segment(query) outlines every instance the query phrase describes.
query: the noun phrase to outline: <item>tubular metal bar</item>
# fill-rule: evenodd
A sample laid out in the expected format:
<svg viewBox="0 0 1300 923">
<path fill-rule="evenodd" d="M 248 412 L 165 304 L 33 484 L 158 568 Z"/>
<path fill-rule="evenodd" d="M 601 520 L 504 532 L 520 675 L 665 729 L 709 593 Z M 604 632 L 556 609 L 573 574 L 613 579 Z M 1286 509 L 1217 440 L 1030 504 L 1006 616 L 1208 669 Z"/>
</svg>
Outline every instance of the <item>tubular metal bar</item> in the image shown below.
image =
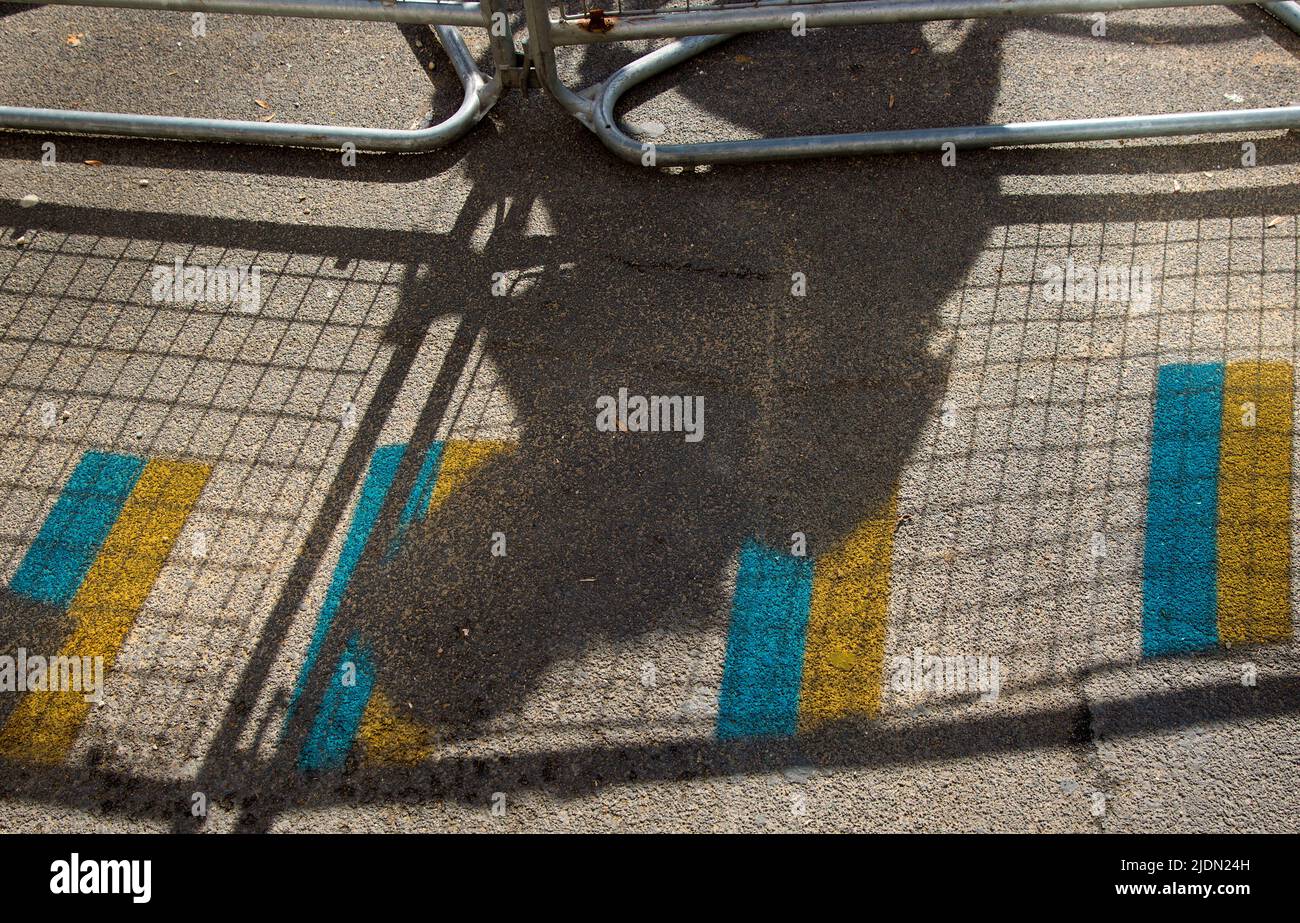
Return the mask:
<svg viewBox="0 0 1300 923">
<path fill-rule="evenodd" d="M 406 130 L 290 123 L 278 124 L 249 121 L 13 107 L 0 107 L 0 128 L 32 131 L 139 137 L 174 140 L 264 144 L 332 149 L 337 150 L 350 141 L 359 150 L 387 152 L 410 152 L 430 150 L 447 144 L 462 136 L 490 109 L 502 92 L 499 78 L 487 79 L 478 69 L 460 33 L 452 26 L 435 24 L 434 29 L 464 88 L 463 100 L 455 113 L 444 121 L 419 129 Z"/>
<path fill-rule="evenodd" d="M 184 12 L 220 13 L 301 18 L 389 22 L 405 24 L 436 24 L 484 27 L 485 19 L 480 2 L 455 2 L 440 0 L 400 0 L 393 2 L 378 0 L 42 0 L 49 5 L 60 5 Z"/>
<path fill-rule="evenodd" d="M 523 66 L 522 56 L 516 44 L 509 16 L 505 9 L 507 0 L 482 0 L 482 25 L 487 31 L 487 38 L 495 72 L 502 85 L 502 93 L 512 87 L 526 88 L 527 83 L 527 68 Z"/>
<path fill-rule="evenodd" d="M 1251 4 L 1257 0 L 1056 0 L 832 0 L 828 2 L 792 3 L 787 0 L 760 0 L 755 5 L 737 8 L 702 9 L 622 16 L 604 14 L 597 29 L 589 19 L 554 21 L 547 15 L 551 43 L 558 46 L 668 37 L 790 29 L 798 14 L 807 28 L 866 24 L 1083 13 L 1162 8 Z"/>
<path fill-rule="evenodd" d="M 570 28 L 591 36 L 576 23 L 551 21 L 544 0 L 527 0 L 530 23 L 544 21 L 532 53 L 544 86 L 618 156 L 630 162 L 659 167 L 797 159 L 818 156 L 843 156 L 942 149 L 947 142 L 962 149 L 1300 128 L 1300 106 L 1017 123 L 682 144 L 645 144 L 628 135 L 619 124 L 614 110 L 621 96 L 634 86 L 749 28 L 786 28 L 793 10 L 809 10 L 807 26 L 814 26 L 812 11 L 839 8 L 821 19 L 820 25 L 931 19 L 1212 5 L 1202 0 L 902 0 L 880 0 L 793 5 L 780 0 L 761 0 L 757 7 L 700 12 L 693 11 L 624 19 L 590 41 L 627 40 L 666 35 L 670 19 L 684 24 L 688 35 L 706 20 L 714 33 L 680 38 L 620 68 L 605 81 L 576 94 L 558 80 L 553 48 L 571 37 Z M 1266 4 L 1267 9 L 1296 31 L 1300 31 L 1300 2 Z M 855 18 L 831 20 L 842 11 Z M 642 30 L 643 22 L 660 27 Z"/>
<path fill-rule="evenodd" d="M 653 146 L 653 165 L 658 167 L 797 159 L 816 156 L 838 156 L 938 150 L 948 141 L 961 149 L 1295 128 L 1300 128 L 1300 106 L 1287 107 L 1034 122 L 940 128 Z M 641 163 L 651 148 L 626 134 L 618 124 L 613 110 L 622 94 L 637 84 L 723 40 L 723 35 L 682 39 L 624 66 L 598 88 L 589 125 L 606 146 L 628 162 Z"/>
<path fill-rule="evenodd" d="M 1290 0 L 1284 0 L 1284 2 L 1274 2 L 1260 4 L 1264 9 L 1293 31 L 1300 34 L 1300 4 Z"/>
</svg>

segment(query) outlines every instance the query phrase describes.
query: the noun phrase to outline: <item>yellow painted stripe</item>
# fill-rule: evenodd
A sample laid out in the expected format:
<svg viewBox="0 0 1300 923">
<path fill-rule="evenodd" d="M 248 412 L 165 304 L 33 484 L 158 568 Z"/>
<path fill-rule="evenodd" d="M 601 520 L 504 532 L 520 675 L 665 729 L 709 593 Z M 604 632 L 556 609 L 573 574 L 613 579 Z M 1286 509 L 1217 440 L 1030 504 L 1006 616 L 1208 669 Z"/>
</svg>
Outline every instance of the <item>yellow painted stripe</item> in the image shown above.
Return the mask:
<svg viewBox="0 0 1300 923">
<path fill-rule="evenodd" d="M 463 486 L 483 464 L 493 457 L 513 451 L 515 443 L 506 441 L 486 440 L 479 441 L 467 440 L 454 440 L 446 443 L 443 449 L 441 464 L 427 513 L 432 513 L 450 497 L 453 492 Z"/>
<path fill-rule="evenodd" d="M 434 731 L 419 721 L 402 716 L 381 688 L 375 688 L 368 702 L 356 735 L 364 748 L 365 762 L 413 765 L 427 760 L 433 752 Z M 457 490 L 464 486 L 481 466 L 493 457 L 513 451 L 515 443 L 508 441 L 480 440 L 449 440 L 442 448 L 440 463 L 426 515 L 436 510 Z"/>
<path fill-rule="evenodd" d="M 1290 502 L 1293 375 L 1289 363 L 1229 363 L 1225 373 L 1218 500 L 1219 520 L 1217 532 L 1218 616 L 1220 642 L 1227 645 L 1273 642 L 1291 638 L 1290 591 Z"/>
<path fill-rule="evenodd" d="M 887 625 L 892 542 L 897 520 L 896 499 L 892 496 L 880 511 L 858 525 L 839 548 L 816 559 L 807 633 L 800 703 L 799 729 L 806 731 L 848 715 L 876 716 L 879 712 Z"/>
<path fill-rule="evenodd" d="M 368 701 L 357 736 L 364 748 L 365 762 L 416 765 L 429 758 L 433 749 L 433 736 L 431 731 L 421 723 L 402 716 L 386 694 L 377 688 Z"/>
<path fill-rule="evenodd" d="M 210 474 L 209 466 L 169 460 L 148 461 L 68 611 L 75 627 L 60 653 L 64 657 L 103 657 L 105 674 L 111 666 L 162 568 L 186 518 Z M 12 758 L 44 763 L 64 762 L 91 706 L 79 692 L 35 692 L 26 694 L 0 732 L 0 754 Z"/>
</svg>

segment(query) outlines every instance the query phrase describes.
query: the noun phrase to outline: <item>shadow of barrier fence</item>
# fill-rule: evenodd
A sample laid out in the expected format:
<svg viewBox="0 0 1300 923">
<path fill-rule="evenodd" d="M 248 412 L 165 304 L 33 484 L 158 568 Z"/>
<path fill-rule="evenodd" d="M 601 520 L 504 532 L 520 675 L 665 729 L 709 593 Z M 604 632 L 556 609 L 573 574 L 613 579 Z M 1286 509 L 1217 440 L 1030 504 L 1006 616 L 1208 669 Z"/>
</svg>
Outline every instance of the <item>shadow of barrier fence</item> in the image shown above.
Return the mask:
<svg viewBox="0 0 1300 923">
<path fill-rule="evenodd" d="M 589 0 L 523 0 L 523 17 L 528 37 L 521 50 L 505 0 L 397 0 L 383 3 L 372 0 L 51 0 L 53 4 L 432 25 L 462 84 L 463 100 L 454 114 L 442 122 L 406 130 L 177 117 L 0 106 L 0 127 L 31 132 L 56 132 L 393 152 L 425 151 L 452 143 L 484 116 L 505 90 L 540 85 L 621 159 L 649 168 L 932 150 L 953 154 L 963 149 L 1300 128 L 1300 106 L 957 126 L 676 144 L 637 140 L 620 124 L 615 111 L 620 98 L 633 87 L 738 34 L 765 30 L 789 31 L 794 38 L 828 27 L 1036 16 L 1251 3 L 1242 0 L 1034 0 L 770 0 L 692 4 L 690 0 L 616 0 L 613 9 Z M 673 40 L 630 62 L 597 83 L 576 92 L 565 85 L 557 69 L 556 51 L 566 46 L 665 39 Z M 493 73 L 483 73 L 475 62 L 457 28 L 480 28 L 488 34 Z M 1285 1 L 1259 4 L 1293 31 L 1300 31 L 1300 3 Z"/>
<path fill-rule="evenodd" d="M 3 750 L 5 795 L 188 827 L 194 791 L 232 801 L 245 829 L 266 829 L 286 812 L 379 800 L 399 802 L 444 798 L 485 805 L 491 794 L 535 787 L 573 798 L 611 783 L 698 779 L 816 765 L 865 768 L 1060 747 L 1090 747 L 1094 730 L 1086 709 L 1049 694 L 1133 665 L 1118 651 L 1040 680 L 1049 697 L 1015 713 L 937 714 L 924 721 L 834 721 L 804 733 L 737 739 L 688 723 L 664 737 L 585 726 L 545 747 L 492 752 L 437 747 L 414 764 L 356 764 L 348 758 L 367 701 L 331 700 L 337 664 L 360 661 L 351 639 L 367 632 L 393 658 L 408 637 L 369 611 L 394 593 L 420 595 L 438 573 L 455 585 L 456 562 L 429 566 L 438 545 L 427 533 L 389 569 L 389 551 L 410 525 L 410 497 L 437 506 L 426 469 L 432 454 L 399 446 L 448 446 L 457 435 L 499 440 L 499 432 L 442 433 L 444 421 L 461 413 L 463 380 L 482 363 L 477 346 L 485 329 L 509 340 L 510 307 L 457 279 L 484 279 L 524 238 L 512 238 L 485 255 L 471 244 L 481 213 L 496 193 L 476 188 L 449 234 L 292 225 L 57 206 L 0 207 L 0 226 L 40 233 L 4 267 L 6 396 L 15 407 L 52 394 L 90 425 L 63 429 L 16 418 L 8 450 L 32 455 L 26 470 L 64 472 L 35 487 L 25 478 L 9 484 L 4 550 L 12 573 L 4 642 L 50 651 L 68 612 L 94 625 L 100 651 L 120 646 L 124 629 L 160 635 L 160 647 L 135 663 L 110 664 L 129 684 L 118 688 L 114 732 L 76 736 L 78 715 L 55 716 L 23 746 Z M 1172 254 L 1161 276 L 1173 280 L 1175 266 L 1196 266 L 1193 287 L 1203 292 L 1244 273 L 1264 276 L 1276 254 L 1263 215 L 1300 213 L 1300 193 L 1288 186 L 1249 191 L 1101 196 L 1037 195 L 998 198 L 988 219 L 995 224 L 1037 226 L 1046 213 L 1065 224 L 1152 224 L 1159 232 L 1146 247 Z M 1177 688 L 1129 689 L 1108 703 L 1107 736 L 1117 739 L 1223 721 L 1293 715 L 1300 707 L 1300 681 L 1284 658 L 1253 687 L 1215 678 Z M 148 291 L 151 269 L 176 259 L 216 261 L 242 253 L 275 270 L 276 282 L 256 315 L 159 302 Z M 100 590 L 90 553 L 75 542 L 57 559 L 38 528 L 43 508 L 45 524 L 77 518 L 76 531 L 110 550 L 144 534 L 132 517 L 167 523 L 116 556 L 139 562 L 111 592 Z M 1140 568 L 1111 578 L 1055 572 L 1036 592 L 1049 597 L 1091 580 L 1090 593 L 1141 582 Z M 533 239 L 519 265 L 561 268 L 583 248 L 561 238 Z M 1096 151 L 1028 154 L 1045 173 L 1107 169 Z M 1227 243 L 1261 257 L 1246 270 L 1217 269 L 1189 257 Z M 520 549 L 520 600 L 541 594 L 571 562 L 528 572 L 528 556 Z M 647 493 L 634 469 L 597 484 L 628 509 Z M 590 642 L 581 615 L 593 605 L 569 594 L 558 600 L 574 646 Z M 513 369 L 512 392 L 543 394 L 556 383 L 525 364 Z M 450 679 L 468 714 L 490 666 Z M 1217 651 L 1213 628 L 1189 650 L 1231 672 L 1233 657 Z M 515 515 L 560 519 L 565 508 L 533 497 Z M 1186 391 L 1161 379 L 1163 414 L 1177 419 Z M 230 539 L 214 531 L 203 555 L 194 550 L 195 517 L 213 530 L 228 519 Z M 859 504 L 866 488 L 855 482 L 831 497 L 830 507 Z M 1268 275 L 1294 300 L 1294 262 Z M 359 405 L 354 426 L 330 417 L 344 400 Z M 855 426 L 854 454 L 871 451 L 870 426 Z M 435 333 L 441 360 L 432 370 L 420 351 Z M 1218 390 L 1233 395 L 1252 383 L 1234 382 L 1231 362 Z M 556 407 L 545 404 L 524 426 L 546 427 Z M 1121 399 L 1148 405 L 1151 394 L 1107 395 L 1117 413 Z M 304 655 L 303 624 L 315 624 L 320 638 Z M 1225 222 L 1226 241 L 1199 230 L 1211 221 Z M 723 522 L 717 544 L 733 543 L 739 530 Z M 242 484 L 270 481 L 270 493 L 245 493 Z M 487 524 L 451 508 L 452 524 Z M 1140 455 L 1111 436 L 1106 452 Z M 59 484 L 78 506 L 50 502 Z M 392 698 L 426 705 L 413 687 Z M 1196 225 L 1191 238 L 1170 231 L 1178 221 Z M 533 315 L 525 304 L 518 329 L 529 330 Z M 1024 159 L 1002 154 L 996 172 Z M 977 283 L 955 285 L 975 301 Z M 532 652 L 505 648 L 497 661 Z M 597 505 L 584 529 L 604 519 Z M 153 605 L 140 610 L 152 581 Z"/>
</svg>

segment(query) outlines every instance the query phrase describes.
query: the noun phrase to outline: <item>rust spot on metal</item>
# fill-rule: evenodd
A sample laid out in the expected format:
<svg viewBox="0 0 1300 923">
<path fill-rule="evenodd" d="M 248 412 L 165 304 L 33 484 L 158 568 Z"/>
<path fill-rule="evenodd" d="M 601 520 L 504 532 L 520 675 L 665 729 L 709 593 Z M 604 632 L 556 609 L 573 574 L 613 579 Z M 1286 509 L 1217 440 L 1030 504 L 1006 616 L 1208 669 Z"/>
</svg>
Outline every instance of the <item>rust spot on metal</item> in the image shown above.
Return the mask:
<svg viewBox="0 0 1300 923">
<path fill-rule="evenodd" d="M 605 11 L 598 7 L 590 10 L 586 18 L 579 20 L 579 27 L 586 31 L 601 34 L 607 33 L 613 29 L 616 23 L 616 18 L 606 18 Z"/>
</svg>

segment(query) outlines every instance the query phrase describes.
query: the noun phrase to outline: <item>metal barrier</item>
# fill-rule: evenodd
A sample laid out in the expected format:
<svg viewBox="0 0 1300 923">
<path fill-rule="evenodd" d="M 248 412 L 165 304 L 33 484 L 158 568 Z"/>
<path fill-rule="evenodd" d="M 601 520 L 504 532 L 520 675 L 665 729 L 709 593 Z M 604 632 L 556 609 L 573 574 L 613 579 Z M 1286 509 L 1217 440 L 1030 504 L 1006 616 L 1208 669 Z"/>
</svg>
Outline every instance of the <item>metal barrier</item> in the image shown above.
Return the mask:
<svg viewBox="0 0 1300 923">
<path fill-rule="evenodd" d="M 359 150 L 397 152 L 424 151 L 444 145 L 466 133 L 510 86 L 526 90 L 534 79 L 621 158 L 647 166 L 660 167 L 941 149 L 945 145 L 970 148 L 1300 128 L 1300 106 L 1031 122 L 679 144 L 657 144 L 635 140 L 619 125 L 614 109 L 630 88 L 742 32 L 833 26 L 1248 4 L 1255 0 L 963 0 L 758 0 L 691 5 L 693 0 L 617 0 L 613 11 L 586 0 L 562 0 L 553 18 L 551 0 L 523 0 L 529 36 L 526 55 L 516 50 L 503 0 L 57 0 L 45 0 L 51 4 L 421 24 L 432 25 L 464 87 L 462 103 L 448 120 L 422 128 L 405 130 L 10 107 L 0 107 L 0 128 L 206 141 L 257 143 L 337 149 L 350 142 Z M 676 39 L 626 65 L 600 83 L 579 92 L 566 87 L 558 76 L 555 53 L 560 46 L 660 38 Z M 489 76 L 478 69 L 456 26 L 486 28 L 496 73 Z M 1300 2 L 1288 1 L 1259 4 L 1292 30 L 1300 33 Z"/>
<path fill-rule="evenodd" d="M 50 4 L 212 13 L 222 13 L 431 25 L 463 85 L 463 99 L 456 112 L 444 121 L 417 129 L 392 129 L 164 116 L 0 106 L 0 128 L 198 141 L 236 142 L 339 149 L 350 142 L 358 150 L 394 152 L 425 151 L 448 144 L 466 133 L 490 108 L 522 69 L 500 1 L 458 2 L 451 0 L 402 0 L 398 2 L 367 0 L 44 0 Z M 456 26 L 482 27 L 488 31 L 496 72 L 491 77 L 479 70 Z"/>
<path fill-rule="evenodd" d="M 529 54 L 543 85 L 569 111 L 592 130 L 608 148 L 627 161 L 660 167 L 941 149 L 950 142 L 956 149 L 1294 128 L 1300 127 L 1300 106 L 969 126 L 679 144 L 658 144 L 636 141 L 619 124 L 614 111 L 620 97 L 634 86 L 741 32 L 850 25 L 1082 13 L 1249 3 L 1253 0 L 997 0 L 772 0 L 692 6 L 690 0 L 671 0 L 667 6 L 623 9 L 623 1 L 612 11 L 583 0 L 581 9 L 561 8 L 553 19 L 550 0 L 525 0 L 529 27 Z M 623 67 L 602 82 L 577 93 L 565 86 L 557 75 L 555 51 L 558 46 L 679 37 Z M 1300 33 L 1300 3 L 1280 2 L 1261 5 L 1291 29 Z"/>
</svg>

